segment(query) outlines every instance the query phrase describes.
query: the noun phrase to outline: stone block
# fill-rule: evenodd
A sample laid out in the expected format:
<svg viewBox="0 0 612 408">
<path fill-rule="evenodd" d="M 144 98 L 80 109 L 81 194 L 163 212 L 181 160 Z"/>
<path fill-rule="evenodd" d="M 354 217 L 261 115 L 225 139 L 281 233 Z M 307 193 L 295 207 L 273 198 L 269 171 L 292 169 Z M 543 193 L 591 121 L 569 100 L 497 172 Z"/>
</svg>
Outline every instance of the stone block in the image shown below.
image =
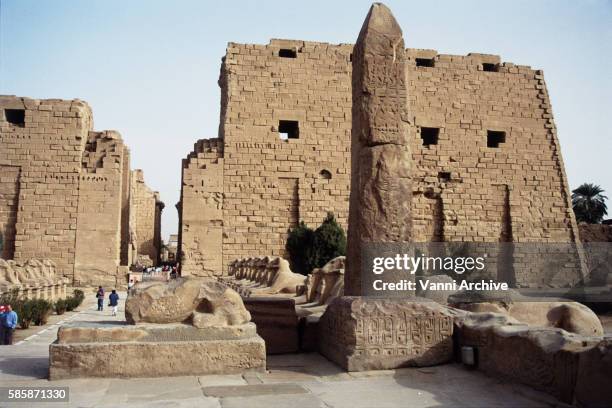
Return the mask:
<svg viewBox="0 0 612 408">
<path fill-rule="evenodd" d="M 579 407 L 600 408 L 609 407 L 612 403 L 612 361 L 612 339 L 608 338 L 603 340 L 594 347 L 580 355 L 574 401 Z"/>
<path fill-rule="evenodd" d="M 57 341 L 50 345 L 49 368 L 49 380 L 88 377 L 153 377 L 222 374 L 238 374 L 250 371 L 264 371 L 266 364 L 265 342 L 256 334 L 254 323 L 224 327 L 200 329 L 184 324 L 154 324 L 136 325 L 93 323 L 76 323 L 59 329 Z"/>
<path fill-rule="evenodd" d="M 250 313 L 253 321 L 257 327 L 257 333 L 265 340 L 267 354 L 274 354 L 293 353 L 299 351 L 298 317 L 296 312 L 294 299 L 288 298 L 266 297 L 257 297 L 253 298 L 246 298 L 243 300 L 246 308 Z"/>
<path fill-rule="evenodd" d="M 451 360 L 453 355 L 453 317 L 448 308 L 422 298 L 400 299 L 383 299 L 347 296 L 334 299 L 319 321 L 319 332 L 318 336 L 319 352 L 332 361 L 349 371 L 359 371 L 389 369 L 410 366 L 428 366 L 445 363 Z"/>
<path fill-rule="evenodd" d="M 300 352 L 311 352 L 318 351 L 318 342 L 319 322 L 321 315 L 316 314 L 304 317 L 300 321 L 299 329 L 300 343 Z"/>
<path fill-rule="evenodd" d="M 567 403 L 572 403 L 577 376 L 579 363 L 583 353 L 593 348 L 600 340 L 595 337 L 588 337 L 574 334 L 558 328 L 532 328 L 502 314 L 490 313 L 470 313 L 456 320 L 458 345 L 475 347 L 476 367 L 486 373 L 502 379 L 519 382 L 546 392 Z M 591 373 L 586 376 L 599 379 L 600 373 Z"/>
</svg>

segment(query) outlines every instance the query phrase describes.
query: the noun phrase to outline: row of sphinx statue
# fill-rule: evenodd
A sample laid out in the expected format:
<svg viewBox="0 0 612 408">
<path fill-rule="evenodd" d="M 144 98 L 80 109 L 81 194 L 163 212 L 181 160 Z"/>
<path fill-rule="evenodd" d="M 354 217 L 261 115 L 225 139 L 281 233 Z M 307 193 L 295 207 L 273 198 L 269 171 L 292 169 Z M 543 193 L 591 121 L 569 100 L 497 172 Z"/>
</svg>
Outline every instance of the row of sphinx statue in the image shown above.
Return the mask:
<svg viewBox="0 0 612 408">
<path fill-rule="evenodd" d="M 46 259 L 41 260 L 35 259 L 30 259 L 26 261 L 20 261 L 0 259 L 0 286 L 4 289 L 27 287 L 36 287 L 67 283 L 67 278 L 58 275 L 56 264 L 52 260 Z"/>
<path fill-rule="evenodd" d="M 307 276 L 292 272 L 288 261 L 280 257 L 265 256 L 239 259 L 232 261 L 229 266 L 229 276 L 220 278 L 226 285 L 239 292 L 243 298 L 262 296 L 278 296 L 294 298 L 298 314 L 306 315 L 323 313 L 327 305 L 336 297 L 343 295 L 344 285 L 345 256 L 341 256 L 331 260 L 321 268 L 316 268 Z"/>
</svg>

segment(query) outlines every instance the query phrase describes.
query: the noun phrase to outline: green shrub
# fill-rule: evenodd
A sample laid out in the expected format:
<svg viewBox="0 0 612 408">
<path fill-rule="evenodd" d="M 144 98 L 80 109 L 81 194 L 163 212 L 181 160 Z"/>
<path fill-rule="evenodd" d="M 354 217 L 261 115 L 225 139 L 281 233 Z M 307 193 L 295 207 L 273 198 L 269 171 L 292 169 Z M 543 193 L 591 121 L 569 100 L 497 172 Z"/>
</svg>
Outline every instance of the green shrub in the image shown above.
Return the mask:
<svg viewBox="0 0 612 408">
<path fill-rule="evenodd" d="M 72 311 L 78 307 L 80 305 L 81 301 L 80 299 L 74 296 L 71 296 L 66 299 L 66 307 L 67 311 Z"/>
<path fill-rule="evenodd" d="M 60 299 L 56 301 L 54 305 L 55 310 L 58 315 L 61 315 L 65 313 L 67 309 L 67 303 L 66 299 Z"/>
<path fill-rule="evenodd" d="M 85 297 L 84 291 L 77 289 L 76 288 L 73 292 L 73 296 L 81 300 L 82 301 Z"/>
<path fill-rule="evenodd" d="M 315 230 L 314 237 L 314 251 L 316 255 L 316 267 L 320 268 L 332 259 L 346 254 L 346 236 L 341 226 L 337 223 L 333 214 L 329 213 L 321 225 Z"/>
<path fill-rule="evenodd" d="M 75 289 L 72 296 L 68 297 L 66 300 L 66 308 L 69 312 L 74 310 L 81 305 L 84 300 L 85 295 L 83 291 L 81 290 Z"/>
<path fill-rule="evenodd" d="M 47 323 L 49 316 L 52 312 L 53 308 L 53 304 L 47 300 L 41 299 L 36 299 L 28 301 L 32 303 L 33 322 L 37 325 L 43 325 Z"/>
<path fill-rule="evenodd" d="M 29 328 L 35 317 L 34 302 L 30 300 L 20 300 L 13 304 L 12 303 L 13 310 L 17 313 L 18 317 L 18 322 L 21 328 L 25 329 Z"/>
<path fill-rule="evenodd" d="M 65 299 L 66 305 L 66 310 L 68 311 L 72 311 L 76 309 L 77 307 L 81 305 L 85 297 L 85 295 L 83 291 L 78 289 L 73 290 L 73 295 Z"/>
<path fill-rule="evenodd" d="M 334 258 L 338 256 L 345 255 L 346 249 L 346 236 L 341 226 L 337 223 L 333 214 L 329 212 L 322 224 L 314 231 L 306 225 L 303 221 L 296 227 L 290 230 L 286 245 L 286 249 L 289 255 L 291 267 L 292 271 L 305 275 L 309 274 L 315 268 L 321 267 Z"/>
<path fill-rule="evenodd" d="M 0 297 L 0 304 L 10 304 L 17 315 L 19 325 L 22 329 L 26 329 L 33 323 L 37 325 L 43 325 L 47 323 L 50 315 L 54 310 L 59 314 L 63 314 L 67 309 L 68 300 L 61 299 L 55 302 L 51 302 L 43 299 L 27 299 L 19 296 L 18 291 L 15 290 Z M 78 307 L 79 301 L 75 299 L 74 304 Z"/>
<path fill-rule="evenodd" d="M 289 255 L 290 264 L 292 271 L 305 275 L 310 273 L 316 260 L 314 252 L 314 231 L 310 228 L 302 221 L 298 226 L 290 230 L 286 245 L 286 249 Z"/>
</svg>

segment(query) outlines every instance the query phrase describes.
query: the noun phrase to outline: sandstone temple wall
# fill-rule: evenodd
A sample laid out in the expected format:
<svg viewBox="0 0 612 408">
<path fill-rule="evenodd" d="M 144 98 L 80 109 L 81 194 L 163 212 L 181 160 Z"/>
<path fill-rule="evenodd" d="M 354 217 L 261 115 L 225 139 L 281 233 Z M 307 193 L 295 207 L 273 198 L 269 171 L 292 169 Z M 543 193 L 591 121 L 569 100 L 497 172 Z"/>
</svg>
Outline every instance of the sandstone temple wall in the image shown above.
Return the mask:
<svg viewBox="0 0 612 408">
<path fill-rule="evenodd" d="M 73 277 L 74 271 L 76 230 L 78 213 L 78 191 L 83 153 L 92 125 L 92 113 L 88 105 L 80 101 L 47 100 L 43 101 L 11 97 L 1 97 L 2 119 L 0 123 L 0 164 L 2 168 L 3 187 L 8 186 L 8 196 L 18 201 L 4 218 L 11 219 L 14 225 L 5 227 L 5 242 L 13 241 L 14 249 L 6 255 L 15 259 L 45 258 L 54 260 L 62 274 Z M 14 230 L 14 237 L 9 237 Z"/>
<path fill-rule="evenodd" d="M 159 199 L 159 193 L 152 190 L 147 186 L 144 180 L 143 170 L 137 169 L 132 171 L 131 180 L 131 189 L 132 227 L 135 233 L 137 255 L 149 257 L 153 264 L 157 264 L 161 248 L 161 211 L 163 204 Z"/>
<path fill-rule="evenodd" d="M 83 156 L 83 168 L 79 179 L 78 214 L 76 233 L 76 250 L 74 280 L 80 283 L 93 283 L 91 277 L 92 273 L 98 281 L 113 282 L 117 273 L 117 266 L 121 264 L 121 253 L 122 241 L 129 238 L 121 235 L 122 213 L 123 173 L 125 160 L 130 160 L 120 134 L 111 130 L 103 132 L 90 132 Z"/>
<path fill-rule="evenodd" d="M 180 252 L 184 274 L 213 275 L 226 271 L 229 260 L 261 254 L 283 255 L 287 230 L 302 220 L 313 227 L 320 223 L 328 211 L 333 211 L 345 229 L 347 225 L 350 157 L 352 44 L 334 45 L 300 41 L 273 40 L 267 45 L 229 43 L 221 69 L 221 121 L 218 139 L 198 140 L 192 153 L 184 160 L 180 216 Z M 547 90 L 541 71 L 500 61 L 499 56 L 480 54 L 463 56 L 443 55 L 431 50 L 408 49 L 407 76 L 412 145 L 414 187 L 412 207 L 414 241 L 511 242 L 577 242 L 577 230 Z M 290 137 L 282 141 L 280 133 Z"/>
<path fill-rule="evenodd" d="M 415 124 L 412 150 L 414 161 L 413 173 L 416 180 L 414 203 L 415 240 L 421 242 L 433 240 L 501 242 L 575 242 L 577 229 L 570 203 L 570 195 L 562 161 L 550 104 L 542 72 L 510 63 L 501 63 L 498 56 L 478 54 L 463 56 L 438 55 L 433 50 L 408 50 L 412 61 L 419 59 L 434 60 L 434 67 L 426 67 L 408 63 L 409 93 Z M 494 148 L 487 145 L 488 131 L 505 132 L 504 141 Z M 439 129 L 437 143 L 424 145 L 422 128 Z M 487 64 L 492 71 L 483 71 L 483 64 Z"/>
<path fill-rule="evenodd" d="M 302 220 L 311 225 L 320 224 L 327 211 L 333 211 L 345 227 L 348 214 L 349 175 L 346 164 L 349 160 L 350 114 L 351 109 L 349 57 L 351 46 L 336 47 L 323 44 L 299 42 L 302 50 L 300 61 L 278 57 L 278 50 L 287 43 L 277 39 L 271 46 L 230 44 L 222 68 L 219 82 L 222 89 L 222 121 L 220 127 L 221 139 L 199 141 L 192 155 L 185 160 L 183 178 L 182 223 L 183 273 L 206 274 L 219 274 L 231 260 L 250 254 L 285 255 L 284 245 L 288 230 Z M 279 121 L 287 121 L 291 133 L 291 124 L 297 122 L 299 137 L 282 140 L 279 136 Z M 207 205 L 199 210 L 193 195 Z"/>
<path fill-rule="evenodd" d="M 112 131 L 94 132 L 91 108 L 84 101 L 55 99 L 39 100 L 10 96 L 0 96 L 0 233 L 2 237 L 1 257 L 23 262 L 33 258 L 53 260 L 57 266 L 58 274 L 67 277 L 76 285 L 114 285 L 121 282 L 124 277 L 120 266 L 128 266 L 128 251 L 130 240 L 128 221 L 130 210 L 129 150 L 123 142 L 119 133 Z"/>
<path fill-rule="evenodd" d="M 183 274 L 205 275 L 212 276 L 222 270 L 223 230 L 223 209 L 222 205 L 223 193 L 223 145 L 219 139 L 199 140 L 195 145 L 193 151 L 183 162 L 181 196 L 181 201 L 178 206 L 180 219 L 179 244 L 184 254 L 179 260 L 182 264 Z"/>
<path fill-rule="evenodd" d="M 571 204 L 571 197 L 565 172 L 548 94 L 542 71 L 501 61 L 498 56 L 481 54 L 462 56 L 440 55 L 434 50 L 409 50 L 408 77 L 408 92 L 414 123 L 412 143 L 414 188 L 413 207 L 413 237 L 416 242 L 442 241 L 453 242 L 519 243 L 521 251 L 527 249 L 527 243 L 574 243 L 579 241 L 577 226 Z M 542 267 L 534 264 L 533 257 L 523 263 L 516 258 L 510 281 L 550 284 L 550 275 L 534 276 L 533 270 Z M 583 267 L 576 264 L 555 272 L 554 282 L 575 282 L 582 277 L 575 274 Z M 431 128 L 437 133 L 437 140 L 431 144 Z M 566 253 L 569 248 L 559 246 L 559 250 Z M 576 253 L 580 261 L 582 254 L 579 247 Z M 557 250 L 548 246 L 544 251 Z M 417 66 L 417 61 L 422 64 L 434 66 Z"/>
</svg>

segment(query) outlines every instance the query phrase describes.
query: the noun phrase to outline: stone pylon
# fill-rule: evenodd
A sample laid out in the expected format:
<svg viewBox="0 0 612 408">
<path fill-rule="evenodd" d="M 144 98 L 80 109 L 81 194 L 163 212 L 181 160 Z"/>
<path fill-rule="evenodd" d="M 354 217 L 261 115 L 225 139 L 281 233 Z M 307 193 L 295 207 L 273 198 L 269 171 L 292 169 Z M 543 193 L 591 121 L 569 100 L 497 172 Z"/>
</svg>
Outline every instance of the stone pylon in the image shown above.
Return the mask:
<svg viewBox="0 0 612 408">
<path fill-rule="evenodd" d="M 405 65 L 406 58 L 402 30 L 389 9 L 381 3 L 374 3 L 370 9 L 354 47 L 352 62 L 352 92 L 351 183 L 349 213 L 347 263 L 345 278 L 345 295 L 363 296 L 361 269 L 361 258 L 366 244 L 370 243 L 401 243 L 410 241 L 412 225 L 411 210 L 412 189 L 409 129 L 410 124 Z"/>
</svg>

